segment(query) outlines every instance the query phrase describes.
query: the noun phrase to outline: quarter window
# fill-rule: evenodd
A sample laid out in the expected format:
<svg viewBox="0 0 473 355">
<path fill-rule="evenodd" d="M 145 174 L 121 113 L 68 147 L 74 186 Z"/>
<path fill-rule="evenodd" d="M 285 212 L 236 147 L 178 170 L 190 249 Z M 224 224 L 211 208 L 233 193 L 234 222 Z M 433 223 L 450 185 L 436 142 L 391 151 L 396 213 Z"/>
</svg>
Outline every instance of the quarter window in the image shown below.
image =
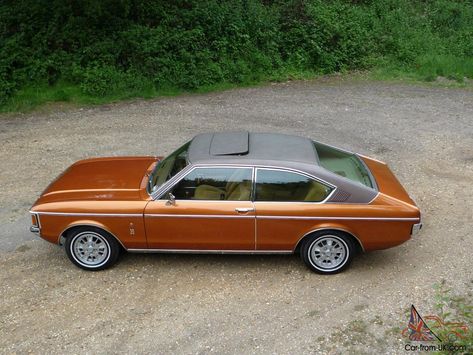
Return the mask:
<svg viewBox="0 0 473 355">
<path fill-rule="evenodd" d="M 176 199 L 187 200 L 223 200 L 246 201 L 250 200 L 252 180 L 252 168 L 196 168 L 176 184 L 170 192 L 174 195 Z M 168 198 L 165 193 L 164 199 Z"/>
<path fill-rule="evenodd" d="M 256 181 L 256 201 L 267 201 L 318 202 L 322 201 L 330 194 L 331 190 L 329 187 L 319 182 L 300 174 L 286 171 L 263 169 L 258 169 Z"/>
</svg>

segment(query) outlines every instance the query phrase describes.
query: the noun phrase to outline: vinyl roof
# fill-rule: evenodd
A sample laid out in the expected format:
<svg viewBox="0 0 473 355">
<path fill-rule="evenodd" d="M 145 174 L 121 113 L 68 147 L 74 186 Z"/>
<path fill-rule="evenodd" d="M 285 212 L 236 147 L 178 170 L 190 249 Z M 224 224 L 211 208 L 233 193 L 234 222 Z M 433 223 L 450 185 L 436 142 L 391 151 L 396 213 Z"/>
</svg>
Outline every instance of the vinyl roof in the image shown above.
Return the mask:
<svg viewBox="0 0 473 355">
<path fill-rule="evenodd" d="M 316 152 L 311 139 L 291 135 L 272 133 L 252 133 L 245 131 L 235 132 L 206 133 L 195 136 L 191 142 L 188 154 L 188 159 L 193 163 L 197 163 L 201 161 L 215 161 L 221 162 L 244 161 L 248 163 L 255 161 L 269 160 L 274 161 L 297 162 L 312 164 L 318 164 Z"/>
</svg>

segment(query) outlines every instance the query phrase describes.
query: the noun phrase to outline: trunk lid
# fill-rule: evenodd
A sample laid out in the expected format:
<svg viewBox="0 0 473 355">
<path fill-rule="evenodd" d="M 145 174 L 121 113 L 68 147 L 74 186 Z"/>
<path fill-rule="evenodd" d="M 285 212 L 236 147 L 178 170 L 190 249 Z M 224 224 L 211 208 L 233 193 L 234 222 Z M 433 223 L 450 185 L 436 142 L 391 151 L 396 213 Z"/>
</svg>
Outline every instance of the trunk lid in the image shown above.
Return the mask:
<svg viewBox="0 0 473 355">
<path fill-rule="evenodd" d="M 378 186 L 379 192 L 413 206 L 416 206 L 416 204 L 389 168 L 387 164 L 364 156 L 360 156 L 363 160 L 370 170 L 375 179 Z"/>
</svg>

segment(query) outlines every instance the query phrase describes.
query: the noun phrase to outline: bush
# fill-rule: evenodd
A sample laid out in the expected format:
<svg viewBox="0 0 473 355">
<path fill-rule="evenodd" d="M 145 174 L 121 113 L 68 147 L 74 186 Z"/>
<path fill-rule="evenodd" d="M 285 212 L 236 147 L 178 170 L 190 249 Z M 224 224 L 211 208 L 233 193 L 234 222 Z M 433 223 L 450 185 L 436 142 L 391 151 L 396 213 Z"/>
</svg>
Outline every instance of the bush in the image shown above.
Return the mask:
<svg viewBox="0 0 473 355">
<path fill-rule="evenodd" d="M 79 79 L 81 91 L 89 96 L 102 97 L 112 96 L 125 91 L 136 92 L 140 92 L 146 88 L 149 84 L 148 80 L 142 77 L 139 73 L 135 73 L 131 71 L 125 72 L 117 70 L 116 67 L 104 65 L 96 64 L 88 67 L 79 73 L 75 73 L 76 80 Z"/>
<path fill-rule="evenodd" d="M 322 73 L 387 66 L 400 71 L 419 73 L 420 77 L 431 80 L 438 75 L 456 78 L 471 77 L 471 59 L 473 55 L 473 6 L 471 1 L 423 0 L 328 0 L 179 0 L 175 1 L 153 0 L 93 0 L 84 2 L 55 0 L 10 0 L 0 3 L 0 106 L 25 87 L 46 85 L 50 87 L 64 83 L 77 86 L 88 97 L 129 97 L 143 90 L 159 91 L 164 88 L 192 90 L 224 83 L 247 83 L 301 73 Z"/>
</svg>

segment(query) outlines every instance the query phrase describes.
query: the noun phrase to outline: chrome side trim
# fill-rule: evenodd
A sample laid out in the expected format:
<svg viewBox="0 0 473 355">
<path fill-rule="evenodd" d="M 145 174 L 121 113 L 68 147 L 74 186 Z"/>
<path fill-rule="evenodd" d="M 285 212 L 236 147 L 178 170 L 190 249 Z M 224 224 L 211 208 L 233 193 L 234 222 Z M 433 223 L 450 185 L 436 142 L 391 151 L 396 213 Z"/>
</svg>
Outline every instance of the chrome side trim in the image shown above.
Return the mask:
<svg viewBox="0 0 473 355">
<path fill-rule="evenodd" d="M 293 250 L 205 250 L 183 249 L 129 249 L 126 251 L 133 253 L 174 253 L 197 254 L 293 254 Z"/>
<path fill-rule="evenodd" d="M 367 204 L 371 204 L 377 197 L 378 199 L 378 197 L 380 194 L 379 190 L 375 196 L 374 196 L 372 200 L 367 203 Z"/>
<path fill-rule="evenodd" d="M 139 189 L 126 189 L 128 188 L 121 189 L 111 188 L 109 189 L 84 189 L 79 191 L 82 192 L 93 192 L 114 191 L 129 191 L 138 192 L 141 190 Z M 42 196 L 46 196 L 63 193 L 77 192 L 77 190 L 60 190 L 58 191 L 54 191 L 46 193 Z"/>
<path fill-rule="evenodd" d="M 252 176 L 251 189 L 250 198 L 253 203 L 253 207 L 254 205 L 256 190 L 256 181 L 257 169 L 253 167 L 252 172 Z M 256 247 L 256 244 L 255 245 Z"/>
<path fill-rule="evenodd" d="M 191 199 L 187 200 L 181 199 L 177 199 L 174 201 L 178 202 L 193 203 L 203 203 L 207 202 L 218 203 L 228 203 L 245 202 L 252 203 L 252 201 L 250 200 L 236 201 L 238 200 L 213 200 L 195 199 Z M 160 199 L 157 201 L 165 201 L 165 199 Z M 157 200 L 152 200 L 148 202 L 156 201 Z"/>
<path fill-rule="evenodd" d="M 172 217 L 179 218 L 251 218 L 253 219 L 257 217 L 254 215 L 212 215 L 214 214 L 205 215 L 199 214 L 201 215 L 187 214 L 145 214 L 144 217 L 161 218 L 169 218 L 167 217 L 174 218 Z"/>
<path fill-rule="evenodd" d="M 401 217 L 397 218 L 397 217 L 392 218 L 388 217 L 328 217 L 330 216 L 324 217 L 320 216 L 320 217 L 293 216 L 272 216 L 265 215 L 261 216 L 257 216 L 257 219 L 284 219 L 307 220 L 369 220 L 392 221 L 418 221 L 418 218 L 405 218 Z"/>
<path fill-rule="evenodd" d="M 251 194 L 250 199 L 251 197 L 252 205 L 255 211 L 255 216 L 257 212 L 256 205 L 255 203 L 254 203 L 256 191 L 256 179 L 257 169 L 253 167 L 252 175 Z M 255 220 L 254 227 L 254 250 L 258 249 L 257 248 L 257 231 L 258 231 L 256 218 Z"/>
<path fill-rule="evenodd" d="M 343 217 L 321 216 L 314 217 L 300 216 L 285 216 L 277 215 L 273 216 L 269 215 L 251 215 L 247 216 L 239 215 L 211 215 L 213 214 L 206 215 L 198 214 L 200 215 L 188 214 L 123 214 L 103 213 L 79 213 L 57 212 L 30 212 L 33 213 L 47 215 L 81 216 L 117 217 L 173 217 L 196 218 L 247 218 L 270 219 L 286 219 L 309 220 L 374 220 L 397 221 L 419 221 L 419 218 L 389 217 Z"/>
<path fill-rule="evenodd" d="M 331 230 L 343 232 L 348 234 L 357 240 L 363 252 L 365 252 L 365 250 L 363 244 L 357 236 L 356 236 L 352 233 L 346 230 L 336 227 L 338 228 L 331 228 L 323 227 L 325 228 L 320 228 L 312 230 L 304 234 L 297 242 L 293 250 L 294 253 L 302 240 L 309 235 L 316 232 L 325 230 L 329 231 Z"/>
<path fill-rule="evenodd" d="M 213 214 L 206 215 L 198 214 L 200 215 L 188 214 L 145 214 L 144 217 L 167 218 L 167 217 L 174 218 L 172 217 L 179 218 L 245 218 L 268 219 L 298 220 L 363 220 L 386 221 L 419 221 L 419 218 L 387 217 L 342 217 L 320 216 L 316 217 L 298 216 L 283 216 L 279 215 L 275 216 L 265 215 L 211 215 Z"/>
<path fill-rule="evenodd" d="M 35 213 L 39 215 L 53 215 L 74 216 L 90 216 L 111 217 L 141 217 L 144 215 L 142 214 L 138 214 L 116 213 L 92 213 L 82 212 L 78 213 L 72 212 L 39 212 L 41 211 L 35 212 L 37 211 L 33 212 L 29 211 L 32 213 Z"/>
</svg>

